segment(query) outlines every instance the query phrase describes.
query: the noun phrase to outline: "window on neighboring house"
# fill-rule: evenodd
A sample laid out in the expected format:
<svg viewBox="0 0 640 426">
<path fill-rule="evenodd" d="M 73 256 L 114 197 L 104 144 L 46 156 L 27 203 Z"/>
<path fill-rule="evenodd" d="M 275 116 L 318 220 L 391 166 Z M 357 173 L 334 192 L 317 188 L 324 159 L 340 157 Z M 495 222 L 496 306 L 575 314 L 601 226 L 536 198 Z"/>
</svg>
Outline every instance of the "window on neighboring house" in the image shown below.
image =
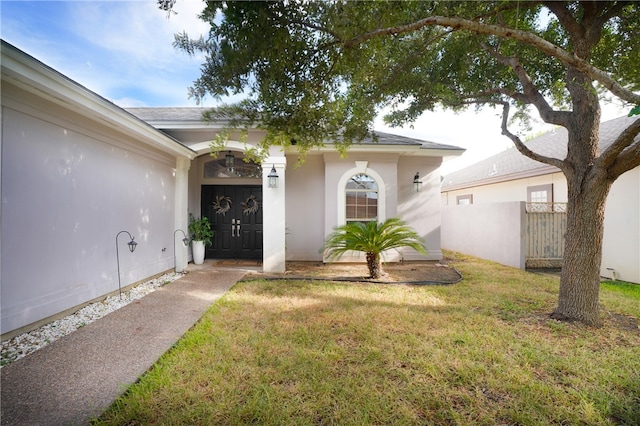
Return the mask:
<svg viewBox="0 0 640 426">
<path fill-rule="evenodd" d="M 530 202 L 535 203 L 546 203 L 548 199 L 547 196 L 547 192 L 545 191 L 531 191 L 528 195 Z"/>
<path fill-rule="evenodd" d="M 347 181 L 345 192 L 346 222 L 354 222 L 359 221 L 363 222 L 377 220 L 378 218 L 378 185 L 372 177 L 366 174 L 356 174 Z"/>
<path fill-rule="evenodd" d="M 545 185 L 527 186 L 527 202 L 531 204 L 527 208 L 531 211 L 544 212 L 553 210 L 553 184 L 547 184 Z"/>
<path fill-rule="evenodd" d="M 530 203 L 553 203 L 553 184 L 547 184 L 545 185 L 540 185 L 527 187 L 527 201 Z"/>
<path fill-rule="evenodd" d="M 468 205 L 473 204 L 473 195 L 471 194 L 467 194 L 465 195 L 461 195 L 456 197 L 457 204 L 460 205 Z"/>
</svg>

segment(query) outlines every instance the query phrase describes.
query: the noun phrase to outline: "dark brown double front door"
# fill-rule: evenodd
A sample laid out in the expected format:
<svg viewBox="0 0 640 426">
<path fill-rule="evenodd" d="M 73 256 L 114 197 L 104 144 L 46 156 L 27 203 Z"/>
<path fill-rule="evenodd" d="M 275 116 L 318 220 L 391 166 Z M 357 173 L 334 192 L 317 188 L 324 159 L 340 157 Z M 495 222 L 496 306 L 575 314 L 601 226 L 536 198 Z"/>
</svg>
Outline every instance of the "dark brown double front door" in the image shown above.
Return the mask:
<svg viewBox="0 0 640 426">
<path fill-rule="evenodd" d="M 233 186 L 229 185 L 202 185 L 201 202 L 202 214 L 207 217 L 211 223 L 214 234 L 212 241 L 212 246 L 207 248 L 206 256 L 210 258 L 227 259 L 262 259 L 263 249 L 263 226 L 262 187 L 258 185 Z"/>
</svg>

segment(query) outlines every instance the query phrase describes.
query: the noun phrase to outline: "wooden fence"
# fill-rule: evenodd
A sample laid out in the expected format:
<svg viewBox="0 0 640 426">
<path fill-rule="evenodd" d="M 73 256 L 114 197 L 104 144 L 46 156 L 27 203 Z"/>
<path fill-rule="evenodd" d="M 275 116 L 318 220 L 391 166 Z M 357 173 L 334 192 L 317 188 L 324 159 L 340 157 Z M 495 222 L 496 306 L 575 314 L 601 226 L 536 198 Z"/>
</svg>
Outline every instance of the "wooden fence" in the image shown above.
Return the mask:
<svg viewBox="0 0 640 426">
<path fill-rule="evenodd" d="M 525 262 L 527 268 L 556 268 L 561 267 L 564 254 L 565 237 L 567 221 L 566 218 L 566 203 L 527 203 L 526 208 L 526 241 Z"/>
</svg>

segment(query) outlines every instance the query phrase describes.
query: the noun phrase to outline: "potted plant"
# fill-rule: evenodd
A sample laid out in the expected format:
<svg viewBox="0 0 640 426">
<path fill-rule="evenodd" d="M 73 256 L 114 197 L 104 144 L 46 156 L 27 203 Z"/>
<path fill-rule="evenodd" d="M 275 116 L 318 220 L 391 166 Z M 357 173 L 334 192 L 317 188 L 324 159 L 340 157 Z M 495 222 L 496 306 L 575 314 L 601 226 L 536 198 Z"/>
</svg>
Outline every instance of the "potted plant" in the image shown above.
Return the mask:
<svg viewBox="0 0 640 426">
<path fill-rule="evenodd" d="M 213 234 L 210 223 L 207 217 L 196 219 L 190 212 L 189 217 L 190 221 L 188 230 L 191 236 L 192 244 L 193 260 L 195 264 L 199 265 L 204 263 L 205 251 L 205 246 L 211 246 Z"/>
</svg>

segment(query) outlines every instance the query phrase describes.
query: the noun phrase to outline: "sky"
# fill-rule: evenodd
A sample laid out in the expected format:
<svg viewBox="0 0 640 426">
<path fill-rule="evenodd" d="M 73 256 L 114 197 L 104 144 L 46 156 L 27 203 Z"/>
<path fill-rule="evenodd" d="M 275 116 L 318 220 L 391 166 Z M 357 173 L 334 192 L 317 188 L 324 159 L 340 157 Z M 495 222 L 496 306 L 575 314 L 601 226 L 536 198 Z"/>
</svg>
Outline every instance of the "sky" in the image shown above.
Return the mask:
<svg viewBox="0 0 640 426">
<path fill-rule="evenodd" d="M 0 0 L 0 34 L 4 40 L 84 86 L 121 107 L 136 107 L 197 106 L 196 102 L 188 97 L 188 89 L 199 76 L 202 57 L 192 57 L 173 47 L 174 34 L 186 31 L 193 39 L 207 33 L 209 27 L 196 16 L 205 8 L 202 0 L 176 0 L 175 13 L 168 17 L 167 13 L 158 9 L 155 0 L 128 0 L 24 1 Z M 501 118 L 496 110 L 487 110 L 477 114 L 473 111 L 457 113 L 442 111 L 425 113 L 415 123 L 399 128 L 391 128 L 384 125 L 381 117 L 374 122 L 374 130 L 452 145 L 467 149 L 461 157 L 445 161 L 440 172 L 445 175 L 512 147 L 512 142 L 500 133 Z M 606 108 L 602 119 L 611 119 L 625 114 L 621 109 Z M 532 131 L 536 134 L 551 128 L 540 121 Z M 208 97 L 199 106 L 213 106 L 217 103 Z"/>
</svg>

